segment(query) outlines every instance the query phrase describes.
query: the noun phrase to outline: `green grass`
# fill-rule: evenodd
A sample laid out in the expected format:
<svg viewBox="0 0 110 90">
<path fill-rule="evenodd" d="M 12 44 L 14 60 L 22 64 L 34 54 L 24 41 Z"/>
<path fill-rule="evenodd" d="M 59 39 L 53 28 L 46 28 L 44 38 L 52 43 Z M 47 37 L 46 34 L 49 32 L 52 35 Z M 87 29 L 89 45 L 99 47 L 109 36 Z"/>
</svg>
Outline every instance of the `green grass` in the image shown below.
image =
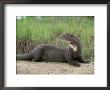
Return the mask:
<svg viewBox="0 0 110 90">
<path fill-rule="evenodd" d="M 67 32 L 72 33 L 80 37 L 81 42 L 82 46 L 82 54 L 83 58 L 85 58 L 93 60 L 94 56 L 94 17 L 86 17 L 65 16 L 62 17 L 62 16 L 57 17 L 53 16 L 44 16 L 39 19 L 35 17 L 28 16 L 28 17 L 20 19 L 19 21 L 17 18 L 16 25 L 16 33 L 17 43 L 19 40 L 19 42 L 23 40 L 25 42 L 31 41 L 31 44 L 33 44 L 33 42 L 36 42 L 37 44 L 46 43 L 55 45 L 61 47 L 67 47 L 68 45 L 64 42 L 61 40 L 59 40 L 58 36 L 63 33 Z M 17 50 L 20 50 L 20 46 L 19 44 Z M 24 46 L 26 47 L 25 44 Z"/>
</svg>

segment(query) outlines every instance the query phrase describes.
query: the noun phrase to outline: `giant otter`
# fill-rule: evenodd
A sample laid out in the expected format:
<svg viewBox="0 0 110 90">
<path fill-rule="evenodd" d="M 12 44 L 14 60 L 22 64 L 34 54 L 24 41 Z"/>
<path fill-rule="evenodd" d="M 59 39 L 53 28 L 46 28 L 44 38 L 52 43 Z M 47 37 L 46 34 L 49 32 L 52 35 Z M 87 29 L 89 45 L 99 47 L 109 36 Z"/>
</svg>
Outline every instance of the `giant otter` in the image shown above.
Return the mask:
<svg viewBox="0 0 110 90">
<path fill-rule="evenodd" d="M 82 63 L 89 63 L 89 61 L 84 61 L 81 56 L 81 46 L 80 41 L 78 37 L 69 33 L 64 33 L 66 34 L 60 35 L 61 40 L 62 39 L 63 39 L 68 43 L 69 47 L 67 48 L 62 48 L 51 45 L 46 44 L 42 44 L 35 47 L 33 50 L 26 54 L 21 54 L 16 56 L 16 59 L 19 60 L 29 60 L 38 61 L 53 62 L 67 62 L 71 65 L 78 67 L 80 66 L 79 62 Z"/>
</svg>

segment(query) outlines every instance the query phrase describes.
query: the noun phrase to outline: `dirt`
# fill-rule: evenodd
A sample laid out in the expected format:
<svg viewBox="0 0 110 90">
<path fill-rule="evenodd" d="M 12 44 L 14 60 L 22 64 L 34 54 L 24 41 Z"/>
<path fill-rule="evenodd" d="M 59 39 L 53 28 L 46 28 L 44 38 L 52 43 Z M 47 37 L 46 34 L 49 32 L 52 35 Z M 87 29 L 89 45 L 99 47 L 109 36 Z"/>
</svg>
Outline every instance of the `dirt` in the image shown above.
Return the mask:
<svg viewBox="0 0 110 90">
<path fill-rule="evenodd" d="M 80 67 L 75 67 L 71 65 L 70 65 L 67 63 L 52 62 L 47 62 L 49 63 L 43 62 L 39 62 L 25 61 L 20 61 L 22 60 L 18 61 L 18 59 L 16 65 L 17 65 L 16 68 L 16 73 L 19 74 L 94 74 L 94 63 L 92 62 L 88 64 L 82 64 L 82 62 Z"/>
</svg>

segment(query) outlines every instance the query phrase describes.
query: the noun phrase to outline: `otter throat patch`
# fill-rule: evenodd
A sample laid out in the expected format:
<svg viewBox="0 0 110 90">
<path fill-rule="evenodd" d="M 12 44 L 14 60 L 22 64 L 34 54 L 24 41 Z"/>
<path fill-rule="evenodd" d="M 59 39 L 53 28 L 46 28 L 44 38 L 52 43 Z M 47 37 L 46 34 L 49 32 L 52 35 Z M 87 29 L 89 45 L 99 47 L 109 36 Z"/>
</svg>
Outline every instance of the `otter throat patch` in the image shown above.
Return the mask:
<svg viewBox="0 0 110 90">
<path fill-rule="evenodd" d="M 69 42 L 69 45 L 76 53 L 77 49 L 77 45 L 73 44 L 70 44 Z"/>
</svg>

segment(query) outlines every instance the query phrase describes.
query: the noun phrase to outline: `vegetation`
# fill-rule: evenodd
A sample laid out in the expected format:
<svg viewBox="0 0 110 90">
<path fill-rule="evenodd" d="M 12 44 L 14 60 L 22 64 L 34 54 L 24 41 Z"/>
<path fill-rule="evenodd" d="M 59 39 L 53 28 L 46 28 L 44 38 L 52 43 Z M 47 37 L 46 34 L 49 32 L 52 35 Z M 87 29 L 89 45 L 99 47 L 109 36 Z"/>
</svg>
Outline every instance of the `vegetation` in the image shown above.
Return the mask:
<svg viewBox="0 0 110 90">
<path fill-rule="evenodd" d="M 61 47 L 68 47 L 68 45 L 63 41 L 58 38 L 59 35 L 66 32 L 72 33 L 78 36 L 79 36 L 82 46 L 82 54 L 83 58 L 87 59 L 94 60 L 94 17 L 90 16 L 86 17 L 88 16 L 40 16 L 26 16 L 28 17 L 24 17 L 16 19 L 16 39 L 17 49 L 17 53 L 25 53 L 31 51 L 29 50 L 35 47 L 35 45 L 43 43 L 55 45 Z"/>
</svg>

